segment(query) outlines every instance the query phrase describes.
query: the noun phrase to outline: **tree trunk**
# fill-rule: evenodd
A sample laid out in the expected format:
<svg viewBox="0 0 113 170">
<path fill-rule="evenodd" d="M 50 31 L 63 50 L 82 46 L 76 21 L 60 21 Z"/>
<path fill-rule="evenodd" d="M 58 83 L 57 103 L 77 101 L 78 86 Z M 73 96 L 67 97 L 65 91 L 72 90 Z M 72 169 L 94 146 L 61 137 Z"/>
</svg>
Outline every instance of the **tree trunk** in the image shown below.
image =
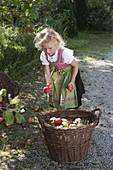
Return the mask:
<svg viewBox="0 0 113 170">
<path fill-rule="evenodd" d="M 70 0 L 70 1 L 72 5 L 73 12 L 75 16 L 77 24 L 79 30 L 83 30 L 86 29 L 87 25 L 87 15 L 88 11 L 87 6 L 87 0 Z"/>
<path fill-rule="evenodd" d="M 73 38 L 78 36 L 78 27 L 77 25 L 75 16 L 73 12 L 73 8 L 72 10 L 73 7 L 69 0 L 60 0 L 58 3 L 58 11 L 59 13 L 63 12 L 62 13 L 67 11 L 67 20 L 63 15 L 64 19 L 62 23 L 62 27 L 65 26 L 64 29 L 66 28 L 67 34 L 70 38 Z M 67 25 L 65 24 L 68 23 Z"/>
</svg>

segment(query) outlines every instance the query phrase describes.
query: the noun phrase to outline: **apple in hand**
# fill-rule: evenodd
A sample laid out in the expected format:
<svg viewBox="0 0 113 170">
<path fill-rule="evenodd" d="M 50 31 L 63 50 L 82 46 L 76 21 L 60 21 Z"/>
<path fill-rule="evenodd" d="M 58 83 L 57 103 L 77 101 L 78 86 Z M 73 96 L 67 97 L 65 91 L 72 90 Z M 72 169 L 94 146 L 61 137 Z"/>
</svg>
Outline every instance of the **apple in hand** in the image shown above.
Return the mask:
<svg viewBox="0 0 113 170">
<path fill-rule="evenodd" d="M 56 118 L 54 121 L 55 126 L 61 125 L 62 123 L 62 119 L 60 118 Z"/>
<path fill-rule="evenodd" d="M 50 94 L 50 89 L 48 87 L 44 87 L 43 89 L 44 93 L 48 94 L 49 92 Z"/>
<path fill-rule="evenodd" d="M 50 83 L 46 85 L 43 89 L 44 93 L 48 94 L 49 93 L 53 90 L 53 86 L 52 83 Z"/>
<path fill-rule="evenodd" d="M 73 86 L 74 85 L 70 84 L 66 86 L 66 88 L 70 93 L 73 89 Z"/>
<path fill-rule="evenodd" d="M 54 84 L 50 83 L 46 85 L 48 86 L 47 87 L 52 90 L 53 89 L 53 85 Z"/>
</svg>

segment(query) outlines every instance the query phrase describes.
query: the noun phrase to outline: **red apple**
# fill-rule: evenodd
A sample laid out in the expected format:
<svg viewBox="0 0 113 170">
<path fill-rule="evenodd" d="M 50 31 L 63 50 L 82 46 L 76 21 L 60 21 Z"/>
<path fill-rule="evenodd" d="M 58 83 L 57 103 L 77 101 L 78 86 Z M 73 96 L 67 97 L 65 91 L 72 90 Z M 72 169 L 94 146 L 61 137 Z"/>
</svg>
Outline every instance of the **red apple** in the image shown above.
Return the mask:
<svg viewBox="0 0 113 170">
<path fill-rule="evenodd" d="M 71 84 L 69 85 L 67 85 L 66 88 L 70 93 L 73 89 L 73 85 Z"/>
<path fill-rule="evenodd" d="M 48 94 L 49 92 L 50 94 L 50 89 L 48 87 L 44 87 L 43 89 L 44 93 Z"/>
<path fill-rule="evenodd" d="M 56 118 L 54 121 L 55 126 L 61 125 L 62 123 L 62 119 L 60 118 Z"/>
</svg>

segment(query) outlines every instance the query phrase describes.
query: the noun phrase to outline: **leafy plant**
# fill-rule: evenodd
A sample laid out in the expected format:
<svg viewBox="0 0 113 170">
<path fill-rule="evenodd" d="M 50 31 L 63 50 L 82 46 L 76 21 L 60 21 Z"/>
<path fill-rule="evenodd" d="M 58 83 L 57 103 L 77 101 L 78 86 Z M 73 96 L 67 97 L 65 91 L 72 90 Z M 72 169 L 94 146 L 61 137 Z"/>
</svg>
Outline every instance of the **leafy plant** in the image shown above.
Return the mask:
<svg viewBox="0 0 113 170">
<path fill-rule="evenodd" d="M 112 31 L 113 27 L 112 17 L 112 13 L 110 9 L 105 6 L 101 4 L 99 4 L 92 7 L 89 7 L 89 15 L 87 19 L 88 29 L 91 30 L 106 31 Z"/>
<path fill-rule="evenodd" d="M 17 28 L 13 29 L 13 27 L 3 27 L 4 31 L 4 37 L 5 37 L 7 41 L 7 45 L 5 46 L 1 45 L 0 54 L 0 66 L 1 70 L 6 72 L 11 76 L 14 78 L 19 80 L 22 77 L 20 76 L 25 76 L 27 71 L 28 72 L 32 70 L 30 69 L 33 69 L 34 65 L 39 64 L 40 64 L 39 61 L 40 63 L 39 53 L 35 47 L 33 42 L 34 38 L 34 33 L 28 33 L 20 34 L 19 29 Z"/>
<path fill-rule="evenodd" d="M 0 123 L 3 122 L 5 122 L 5 125 L 8 126 L 9 126 L 15 123 L 19 124 L 23 122 L 21 121 L 25 121 L 24 120 L 23 112 L 25 112 L 24 106 L 22 102 L 21 101 L 17 95 L 16 97 L 12 99 L 10 94 L 7 94 L 7 90 L 5 89 L 1 89 L 0 94 Z M 8 100 L 6 100 L 7 98 L 8 96 Z"/>
</svg>

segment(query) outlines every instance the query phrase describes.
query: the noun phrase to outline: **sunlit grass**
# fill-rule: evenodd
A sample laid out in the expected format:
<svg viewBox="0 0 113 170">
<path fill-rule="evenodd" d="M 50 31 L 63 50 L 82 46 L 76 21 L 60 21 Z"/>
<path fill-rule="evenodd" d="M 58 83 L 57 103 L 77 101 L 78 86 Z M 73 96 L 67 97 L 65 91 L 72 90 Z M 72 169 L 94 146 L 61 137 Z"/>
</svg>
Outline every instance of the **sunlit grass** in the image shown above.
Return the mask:
<svg viewBox="0 0 113 170">
<path fill-rule="evenodd" d="M 75 55 L 84 55 L 86 54 L 91 57 L 91 56 L 93 57 L 97 57 L 97 59 L 102 58 L 103 58 L 105 54 L 111 50 L 113 46 L 113 33 L 103 32 L 99 33 L 101 32 L 80 32 L 78 37 L 75 39 L 68 39 L 67 42 L 67 46 L 75 51 Z M 85 56 L 84 57 L 85 59 Z"/>
<path fill-rule="evenodd" d="M 85 56 L 83 57 L 84 61 L 88 62 L 92 61 L 96 61 L 97 60 L 93 57 L 87 56 Z"/>
</svg>

